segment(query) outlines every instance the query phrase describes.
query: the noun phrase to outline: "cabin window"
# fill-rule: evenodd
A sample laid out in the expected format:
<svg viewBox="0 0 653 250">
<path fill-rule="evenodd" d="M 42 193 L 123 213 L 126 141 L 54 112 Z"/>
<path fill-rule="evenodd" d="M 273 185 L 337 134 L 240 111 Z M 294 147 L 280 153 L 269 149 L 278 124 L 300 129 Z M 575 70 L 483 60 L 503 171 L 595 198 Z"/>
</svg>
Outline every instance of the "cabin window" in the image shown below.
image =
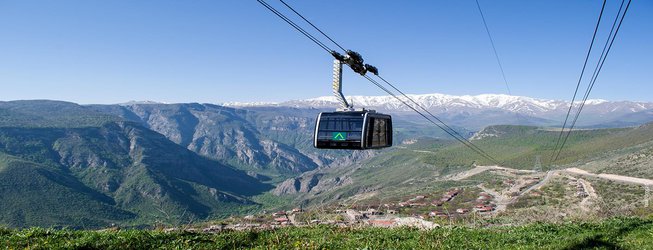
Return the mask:
<svg viewBox="0 0 653 250">
<path fill-rule="evenodd" d="M 368 147 L 384 147 L 390 145 L 389 132 L 389 119 L 371 117 L 369 120 L 367 143 Z"/>
<path fill-rule="evenodd" d="M 326 117 L 322 116 L 320 124 L 318 128 L 318 140 L 331 140 L 334 132 L 343 132 L 346 136 L 346 141 L 352 141 L 361 140 L 362 130 L 362 125 L 363 121 L 362 117 Z"/>
</svg>

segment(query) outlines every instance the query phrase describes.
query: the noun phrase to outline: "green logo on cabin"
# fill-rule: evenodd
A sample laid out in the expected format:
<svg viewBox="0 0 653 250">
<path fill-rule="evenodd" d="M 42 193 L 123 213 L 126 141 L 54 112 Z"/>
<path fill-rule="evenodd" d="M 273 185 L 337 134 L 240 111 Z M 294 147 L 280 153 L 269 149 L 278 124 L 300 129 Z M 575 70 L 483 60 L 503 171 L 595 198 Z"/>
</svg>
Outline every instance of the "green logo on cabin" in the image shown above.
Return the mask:
<svg viewBox="0 0 653 250">
<path fill-rule="evenodd" d="M 332 140 L 339 141 L 345 141 L 346 139 L 347 133 L 345 132 L 332 132 Z"/>
</svg>

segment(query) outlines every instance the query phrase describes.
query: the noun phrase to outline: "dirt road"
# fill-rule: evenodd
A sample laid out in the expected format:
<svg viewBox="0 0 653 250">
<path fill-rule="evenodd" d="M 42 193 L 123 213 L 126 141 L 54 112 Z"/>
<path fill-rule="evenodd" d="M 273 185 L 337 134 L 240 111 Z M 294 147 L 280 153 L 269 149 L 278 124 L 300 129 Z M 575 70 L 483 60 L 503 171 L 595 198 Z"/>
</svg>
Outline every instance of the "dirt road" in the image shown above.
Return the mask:
<svg viewBox="0 0 653 250">
<path fill-rule="evenodd" d="M 496 165 L 494 166 L 476 166 L 475 168 L 455 174 L 445 177 L 446 179 L 458 181 L 459 180 L 465 179 L 470 177 L 484 172 L 490 170 L 502 170 L 507 171 L 513 173 L 535 173 L 536 171 L 531 170 L 527 170 L 515 169 L 497 166 Z"/>
<path fill-rule="evenodd" d="M 542 186 L 548 182 L 551 177 L 555 172 L 556 171 L 548 171 L 546 176 L 539 182 L 520 193 L 520 196 L 529 192 Z"/>
<path fill-rule="evenodd" d="M 582 187 L 587 196 L 582 199 L 579 205 L 580 205 L 581 209 L 586 212 L 589 212 L 596 209 L 597 208 L 593 205 L 600 199 L 598 195 L 591 184 L 587 181 L 581 178 L 577 179 L 578 182 Z"/>
<path fill-rule="evenodd" d="M 571 173 L 594 177 L 610 180 L 623 182 L 648 186 L 653 186 L 653 180 L 626 176 L 610 174 L 597 174 L 591 173 L 581 169 L 575 168 L 568 168 L 563 170 L 564 171 Z"/>
</svg>

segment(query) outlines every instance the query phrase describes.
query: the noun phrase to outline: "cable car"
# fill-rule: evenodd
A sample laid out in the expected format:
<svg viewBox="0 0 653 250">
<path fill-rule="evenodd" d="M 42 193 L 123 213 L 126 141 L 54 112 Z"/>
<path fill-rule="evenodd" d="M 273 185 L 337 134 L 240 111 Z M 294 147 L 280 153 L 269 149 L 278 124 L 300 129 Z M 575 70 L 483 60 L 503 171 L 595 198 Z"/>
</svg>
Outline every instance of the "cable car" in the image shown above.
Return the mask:
<svg viewBox="0 0 653 250">
<path fill-rule="evenodd" d="M 378 149 L 392 146 L 392 120 L 390 115 L 378 113 L 372 110 L 363 110 L 361 111 L 347 111 L 323 112 L 318 115 L 315 127 L 314 140 L 314 147 L 326 149 L 357 149 L 361 150 L 368 149 Z"/>
</svg>

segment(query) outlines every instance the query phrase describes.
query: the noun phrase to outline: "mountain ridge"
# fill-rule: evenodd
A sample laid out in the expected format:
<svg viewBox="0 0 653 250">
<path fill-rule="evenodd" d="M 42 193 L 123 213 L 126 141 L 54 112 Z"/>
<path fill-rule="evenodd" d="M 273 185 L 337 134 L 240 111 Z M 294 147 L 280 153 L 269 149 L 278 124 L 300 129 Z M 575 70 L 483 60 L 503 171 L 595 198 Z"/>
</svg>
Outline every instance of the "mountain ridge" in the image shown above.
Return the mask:
<svg viewBox="0 0 653 250">
<path fill-rule="evenodd" d="M 406 94 L 411 98 L 422 105 L 426 108 L 463 106 L 475 108 L 499 108 L 514 111 L 520 110 L 513 107 L 518 104 L 525 104 L 536 107 L 544 111 L 550 111 L 562 108 L 568 108 L 569 101 L 528 97 L 502 94 L 457 95 L 451 95 L 436 93 L 428 94 Z M 286 101 L 282 102 L 226 102 L 221 104 L 225 106 L 242 107 L 269 106 L 287 106 L 300 107 L 308 105 L 313 105 L 313 107 L 331 107 L 339 105 L 336 98 L 332 96 L 322 96 L 313 98 Z M 378 107 L 384 107 L 388 109 L 399 109 L 403 104 L 391 96 L 370 96 L 352 95 L 345 98 L 353 102 L 355 106 Z M 633 108 L 641 110 L 649 109 L 653 109 L 653 102 L 625 101 L 611 101 L 600 99 L 588 99 L 585 104 L 587 106 L 599 105 L 609 103 L 613 104 L 618 103 L 632 104 Z M 579 105 L 582 101 L 575 101 L 573 105 Z M 405 107 L 403 110 L 408 111 Z"/>
<path fill-rule="evenodd" d="M 489 125 L 499 125 L 493 120 L 518 125 L 560 126 L 569 108 L 569 101 L 544 99 L 498 94 L 465 95 L 459 96 L 435 93 L 431 94 L 407 95 L 434 114 L 457 125 L 477 130 Z M 647 112 L 653 111 L 653 102 L 621 101 L 610 101 L 599 99 L 589 99 L 585 104 L 577 125 L 583 127 L 600 127 L 633 126 L 652 121 L 653 119 Z M 357 107 L 362 107 L 392 114 L 399 115 L 417 116 L 412 110 L 391 96 L 347 96 L 346 98 Z M 332 95 L 313 98 L 274 103 L 241 103 L 235 102 L 222 104 L 226 106 L 243 108 L 264 107 L 286 107 L 320 109 L 331 109 L 341 106 Z M 491 121 L 489 122 L 459 122 L 466 119 Z M 573 112 L 580 106 L 581 101 L 575 101 Z"/>
</svg>

